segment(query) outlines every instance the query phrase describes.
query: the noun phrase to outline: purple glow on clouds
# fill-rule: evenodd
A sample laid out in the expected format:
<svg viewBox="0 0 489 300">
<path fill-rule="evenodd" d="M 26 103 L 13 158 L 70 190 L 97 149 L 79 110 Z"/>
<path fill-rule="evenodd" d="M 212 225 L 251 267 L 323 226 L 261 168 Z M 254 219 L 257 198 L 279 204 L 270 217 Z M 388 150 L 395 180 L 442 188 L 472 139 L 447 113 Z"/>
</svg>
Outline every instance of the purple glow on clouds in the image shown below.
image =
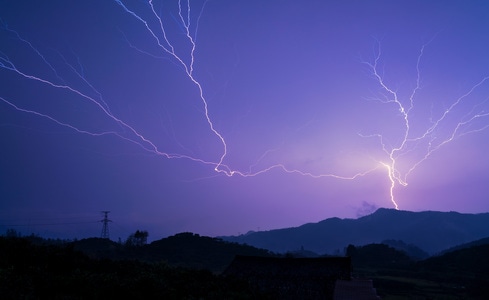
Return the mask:
<svg viewBox="0 0 489 300">
<path fill-rule="evenodd" d="M 93 1 L 36 3 L 5 1 L 0 3 L 0 81 L 0 131 L 3 146 L 0 161 L 0 230 L 16 224 L 21 231 L 74 237 L 97 235 L 102 224 L 82 222 L 101 219 L 100 210 L 111 210 L 112 238 L 124 238 L 136 228 L 147 229 L 154 238 L 186 230 L 208 235 L 226 235 L 298 225 L 331 217 L 356 217 L 378 207 L 394 208 L 390 188 L 400 209 L 485 212 L 489 209 L 487 198 L 489 121 L 489 38 L 485 31 L 489 24 L 488 7 L 484 3 L 455 1 L 441 3 L 373 1 L 311 2 L 283 1 L 215 1 L 180 1 L 152 1 Z M 69 219 L 82 224 L 68 226 L 40 225 L 46 223 L 67 223 Z"/>
</svg>

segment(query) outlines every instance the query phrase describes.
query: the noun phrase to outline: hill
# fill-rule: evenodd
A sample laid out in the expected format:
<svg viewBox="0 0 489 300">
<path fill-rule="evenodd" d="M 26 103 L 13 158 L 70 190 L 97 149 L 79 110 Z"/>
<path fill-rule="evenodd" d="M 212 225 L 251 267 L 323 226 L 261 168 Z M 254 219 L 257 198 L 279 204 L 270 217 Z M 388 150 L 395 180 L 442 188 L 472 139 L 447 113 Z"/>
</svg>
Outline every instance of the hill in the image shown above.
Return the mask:
<svg viewBox="0 0 489 300">
<path fill-rule="evenodd" d="M 171 266 L 178 267 L 185 267 L 195 269 L 206 269 L 218 273 L 222 271 L 226 268 L 236 255 L 270 256 L 274 255 L 267 250 L 259 249 L 251 246 L 228 242 L 216 238 L 201 236 L 197 234 L 189 233 L 182 233 L 155 241 L 148 245 L 128 247 L 111 241 L 106 239 L 92 238 L 73 242 L 74 249 L 80 251 L 93 258 L 108 258 L 118 260 L 137 260 L 150 263 L 159 262 L 164 262 Z"/>
<path fill-rule="evenodd" d="M 485 245 L 489 245 L 489 237 L 485 238 L 474 241 L 467 243 L 466 243 L 452 247 L 441 252 L 440 255 L 441 255 L 458 250 L 460 250 L 468 248 L 475 246 Z"/>
<path fill-rule="evenodd" d="M 363 245 L 390 240 L 402 241 L 432 255 L 448 248 L 489 236 L 489 213 L 475 214 L 465 214 L 454 212 L 437 212 L 433 211 L 417 212 L 402 211 L 382 208 L 372 214 L 356 219 L 349 219 L 331 218 L 315 223 L 310 223 L 297 227 L 249 233 L 245 235 L 222 237 L 224 240 L 246 244 L 280 253 L 297 250 L 302 248 L 321 254 L 343 254 L 346 246 L 350 244 Z"/>
<path fill-rule="evenodd" d="M 382 298 L 391 299 L 489 299 L 489 280 L 487 276 L 487 270 L 489 266 L 489 258 L 487 254 L 489 250 L 489 245 L 475 245 L 423 260 L 415 261 L 411 259 L 403 252 L 383 244 L 370 244 L 362 246 L 348 245 L 346 254 L 351 257 L 354 277 L 367 278 L 373 279 L 374 285 Z"/>
<path fill-rule="evenodd" d="M 268 251 L 189 233 L 182 233 L 143 246 L 129 247 L 104 239 L 94 238 L 60 244 L 26 238 L 0 238 L 0 295 L 7 299 L 30 298 L 82 299 L 119 298 L 211 299 L 262 299 L 264 295 L 259 295 L 247 282 L 216 274 L 238 254 L 252 256 L 274 255 Z M 378 294 L 387 299 L 489 299 L 489 280 L 486 275 L 489 264 L 489 244 L 475 245 L 423 260 L 413 260 L 404 252 L 384 244 L 371 244 L 356 246 L 350 244 L 346 249 L 346 254 L 351 257 L 354 278 L 371 278 Z M 403 243 L 391 242 L 397 247 L 406 247 Z"/>
<path fill-rule="evenodd" d="M 200 270 L 172 267 L 164 263 L 147 263 L 136 260 L 123 260 L 95 259 L 73 249 L 73 244 L 35 244 L 28 239 L 19 237 L 9 238 L 0 236 L 0 299 L 251 299 L 263 297 L 250 289 L 245 282 L 217 275 L 207 270 Z M 102 239 L 94 239 L 81 243 L 88 244 L 93 248 Z"/>
</svg>

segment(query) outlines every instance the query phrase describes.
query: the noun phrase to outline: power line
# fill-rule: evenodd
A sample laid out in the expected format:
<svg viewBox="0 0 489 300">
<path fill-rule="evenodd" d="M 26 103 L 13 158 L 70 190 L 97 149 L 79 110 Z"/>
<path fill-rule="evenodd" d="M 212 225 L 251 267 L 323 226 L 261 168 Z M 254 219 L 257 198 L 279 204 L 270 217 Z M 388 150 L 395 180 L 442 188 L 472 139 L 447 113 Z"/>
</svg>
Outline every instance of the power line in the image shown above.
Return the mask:
<svg viewBox="0 0 489 300">
<path fill-rule="evenodd" d="M 100 221 L 90 221 L 86 222 L 74 222 L 54 223 L 39 223 L 19 224 L 0 224 L 0 226 L 5 227 L 20 227 L 39 226 L 46 226 L 67 225 L 86 224 L 93 223 L 97 223 Z"/>
</svg>

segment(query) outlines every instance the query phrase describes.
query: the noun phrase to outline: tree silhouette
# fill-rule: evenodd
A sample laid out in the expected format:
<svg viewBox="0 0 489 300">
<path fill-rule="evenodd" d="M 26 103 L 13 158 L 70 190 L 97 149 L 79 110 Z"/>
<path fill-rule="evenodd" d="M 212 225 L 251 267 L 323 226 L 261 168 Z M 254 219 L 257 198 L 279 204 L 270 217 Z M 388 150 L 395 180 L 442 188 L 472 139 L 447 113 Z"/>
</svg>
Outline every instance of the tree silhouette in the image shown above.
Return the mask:
<svg viewBox="0 0 489 300">
<path fill-rule="evenodd" d="M 130 235 L 127 239 L 125 243 L 126 246 L 134 246 L 139 247 L 147 244 L 148 231 L 144 230 L 137 230 L 136 232 Z"/>
</svg>

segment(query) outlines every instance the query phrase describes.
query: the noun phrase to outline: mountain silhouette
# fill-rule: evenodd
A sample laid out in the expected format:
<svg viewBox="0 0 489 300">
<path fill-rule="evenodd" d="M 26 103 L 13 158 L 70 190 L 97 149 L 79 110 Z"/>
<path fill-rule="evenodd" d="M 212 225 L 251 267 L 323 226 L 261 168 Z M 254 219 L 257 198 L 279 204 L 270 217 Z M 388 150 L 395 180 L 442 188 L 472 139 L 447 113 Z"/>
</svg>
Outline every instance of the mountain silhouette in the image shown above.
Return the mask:
<svg viewBox="0 0 489 300">
<path fill-rule="evenodd" d="M 345 249 L 349 244 L 358 245 L 364 245 L 372 243 L 380 243 L 386 240 L 396 240 L 415 246 L 431 255 L 454 246 L 489 237 L 489 213 L 471 214 L 466 214 L 455 212 L 441 212 L 433 211 L 413 212 L 381 208 L 372 214 L 356 219 L 329 218 L 317 223 L 310 223 L 297 227 L 257 232 L 250 232 L 245 235 L 222 237 L 222 239 L 232 242 L 237 242 L 280 253 L 305 249 L 321 254 L 343 254 Z"/>
<path fill-rule="evenodd" d="M 488 245 L 489 245 L 489 237 L 488 237 L 486 238 L 485 238 L 466 243 L 452 247 L 448 249 L 446 249 L 440 253 L 439 254 L 439 255 L 443 255 L 447 253 L 455 251 L 473 247 L 475 246 Z"/>
<path fill-rule="evenodd" d="M 103 258 L 115 260 L 136 260 L 148 263 L 164 262 L 173 267 L 183 267 L 195 269 L 206 269 L 218 273 L 224 270 L 234 258 L 237 255 L 272 256 L 273 254 L 266 250 L 256 248 L 251 246 L 227 242 L 217 238 L 208 237 L 188 232 L 184 232 L 165 238 L 158 240 L 146 245 L 138 246 L 127 246 L 106 239 L 96 238 L 83 239 L 72 243 L 75 250 L 80 251 L 92 258 L 102 259 Z"/>
</svg>

